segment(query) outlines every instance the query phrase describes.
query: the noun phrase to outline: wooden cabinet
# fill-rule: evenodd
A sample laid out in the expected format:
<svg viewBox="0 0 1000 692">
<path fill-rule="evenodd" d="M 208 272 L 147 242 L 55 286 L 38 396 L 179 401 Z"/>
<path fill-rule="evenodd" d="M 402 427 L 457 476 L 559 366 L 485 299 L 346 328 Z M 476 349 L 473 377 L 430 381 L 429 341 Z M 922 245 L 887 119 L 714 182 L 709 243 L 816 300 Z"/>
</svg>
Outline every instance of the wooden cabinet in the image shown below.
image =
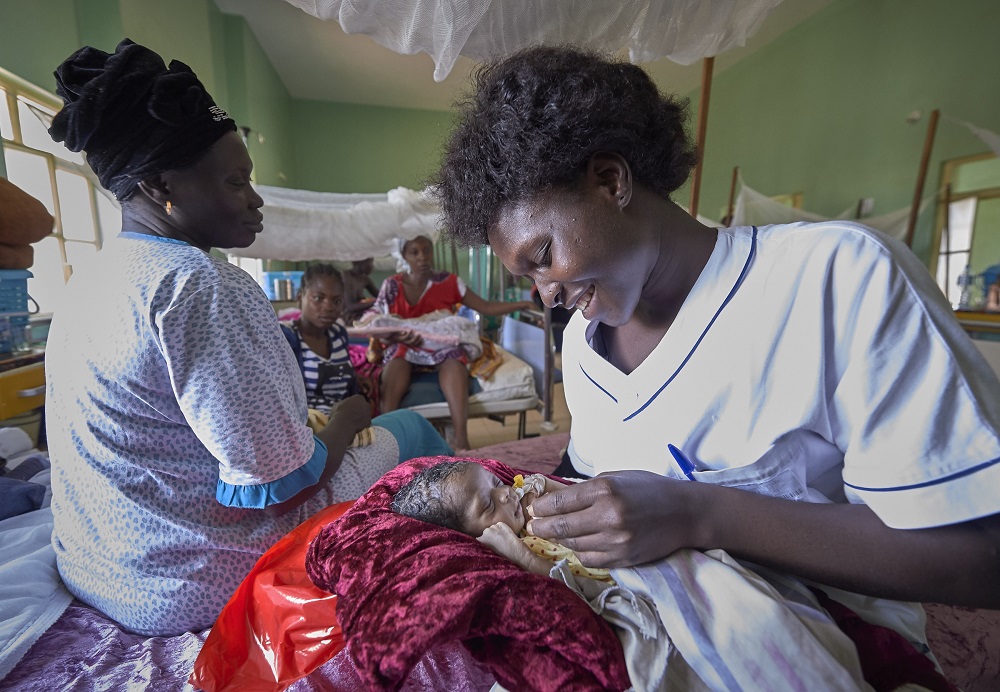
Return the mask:
<svg viewBox="0 0 1000 692">
<path fill-rule="evenodd" d="M 981 312 L 957 310 L 955 314 L 962 328 L 974 338 L 989 340 L 1000 340 L 1000 313 L 994 312 Z"/>
<path fill-rule="evenodd" d="M 44 405 L 45 383 L 43 353 L 33 353 L 0 361 L 0 421 L 20 415 Z"/>
</svg>

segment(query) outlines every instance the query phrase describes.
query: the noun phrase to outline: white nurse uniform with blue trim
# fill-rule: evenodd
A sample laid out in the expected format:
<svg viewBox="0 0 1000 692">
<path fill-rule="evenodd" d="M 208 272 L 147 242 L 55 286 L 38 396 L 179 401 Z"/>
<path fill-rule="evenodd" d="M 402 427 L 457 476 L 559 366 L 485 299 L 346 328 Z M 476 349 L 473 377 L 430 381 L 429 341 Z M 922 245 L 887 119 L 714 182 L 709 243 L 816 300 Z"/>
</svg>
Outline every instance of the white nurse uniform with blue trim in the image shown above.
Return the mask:
<svg viewBox="0 0 1000 692">
<path fill-rule="evenodd" d="M 902 243 L 850 221 L 719 230 L 715 250 L 666 335 L 643 363 L 627 375 L 605 360 L 598 327 L 577 313 L 566 328 L 563 352 L 564 386 L 572 420 L 572 451 L 576 468 L 600 471 L 640 469 L 683 478 L 667 448 L 669 442 L 680 448 L 695 465 L 694 479 L 794 500 L 866 503 L 892 528 L 924 528 L 970 520 L 1000 511 L 1000 382 L 955 320 L 950 307 L 919 260 Z"/>
</svg>

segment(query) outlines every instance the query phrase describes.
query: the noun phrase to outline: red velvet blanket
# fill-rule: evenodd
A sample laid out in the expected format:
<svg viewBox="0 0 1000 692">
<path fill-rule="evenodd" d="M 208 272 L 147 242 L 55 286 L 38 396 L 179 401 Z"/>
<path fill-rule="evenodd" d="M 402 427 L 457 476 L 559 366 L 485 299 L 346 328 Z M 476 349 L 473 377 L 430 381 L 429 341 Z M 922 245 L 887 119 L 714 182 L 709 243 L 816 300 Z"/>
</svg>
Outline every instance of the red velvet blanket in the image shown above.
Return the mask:
<svg viewBox="0 0 1000 692">
<path fill-rule="evenodd" d="M 453 457 L 414 459 L 386 474 L 340 519 L 323 529 L 314 540 L 306 557 L 306 569 L 316 585 L 338 595 L 337 613 L 359 676 L 371 689 L 398 690 L 422 655 L 441 643 L 458 640 L 509 689 L 555 690 L 594 689 L 623 690 L 630 686 L 621 646 L 612 628 L 561 582 L 524 571 L 468 536 L 395 514 L 388 508 L 395 491 L 422 469 Z M 519 471 L 498 461 L 473 459 L 509 483 Z"/>
</svg>

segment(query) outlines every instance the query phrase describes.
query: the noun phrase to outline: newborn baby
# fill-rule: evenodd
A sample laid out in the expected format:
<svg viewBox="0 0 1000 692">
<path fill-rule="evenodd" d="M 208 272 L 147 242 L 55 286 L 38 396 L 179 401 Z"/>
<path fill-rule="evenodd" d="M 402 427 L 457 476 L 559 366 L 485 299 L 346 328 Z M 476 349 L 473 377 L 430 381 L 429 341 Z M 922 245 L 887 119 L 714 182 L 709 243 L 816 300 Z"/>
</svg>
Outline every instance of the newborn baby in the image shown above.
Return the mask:
<svg viewBox="0 0 1000 692">
<path fill-rule="evenodd" d="M 554 562 L 565 560 L 573 575 L 614 583 L 608 570 L 587 568 L 581 564 L 575 554 L 568 548 L 539 537 L 527 534 L 525 528 L 529 517 L 528 508 L 536 498 L 563 485 L 541 474 L 530 475 L 526 478 L 516 476 L 514 485 L 507 485 L 481 465 L 473 462 L 445 462 L 424 470 L 398 491 L 392 502 L 392 510 L 406 516 L 456 530 L 475 537 L 499 554 L 530 572 L 548 576 Z"/>
</svg>

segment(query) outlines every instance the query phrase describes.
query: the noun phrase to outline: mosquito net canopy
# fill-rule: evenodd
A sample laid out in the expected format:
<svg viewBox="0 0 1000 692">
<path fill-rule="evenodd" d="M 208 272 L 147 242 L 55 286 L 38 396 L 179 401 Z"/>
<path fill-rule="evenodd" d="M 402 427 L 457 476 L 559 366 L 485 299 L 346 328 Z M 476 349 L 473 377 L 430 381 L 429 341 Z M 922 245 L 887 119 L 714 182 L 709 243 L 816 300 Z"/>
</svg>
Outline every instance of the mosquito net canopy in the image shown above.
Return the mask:
<svg viewBox="0 0 1000 692">
<path fill-rule="evenodd" d="M 398 238 L 410 239 L 420 235 L 435 239 L 440 227 L 440 209 L 427 192 L 400 187 L 386 193 L 366 194 L 330 193 L 291 189 L 261 185 L 256 188 L 264 201 L 264 230 L 250 247 L 226 249 L 227 254 L 239 257 L 294 261 L 323 260 L 351 261 L 388 256 L 396 249 Z"/>
<path fill-rule="evenodd" d="M 800 222 L 818 222 L 833 219 L 854 220 L 900 240 L 905 240 L 910 206 L 905 207 L 879 215 L 857 219 L 855 205 L 834 216 L 827 216 L 791 207 L 764 194 L 748 186 L 740 176 L 738 192 L 735 199 L 731 226 L 756 226 Z M 917 214 L 920 214 L 930 203 L 935 196 L 931 195 L 922 200 Z"/>
<path fill-rule="evenodd" d="M 744 44 L 781 0 L 617 0 L 609 3 L 590 0 L 287 0 L 289 3 L 320 19 L 337 21 L 346 33 L 368 35 L 382 46 L 401 54 L 428 53 L 435 63 L 434 80 L 443 81 L 461 54 L 480 62 L 533 45 L 569 43 L 612 54 L 626 49 L 632 63 L 650 62 L 664 57 L 685 65 Z"/>
</svg>

